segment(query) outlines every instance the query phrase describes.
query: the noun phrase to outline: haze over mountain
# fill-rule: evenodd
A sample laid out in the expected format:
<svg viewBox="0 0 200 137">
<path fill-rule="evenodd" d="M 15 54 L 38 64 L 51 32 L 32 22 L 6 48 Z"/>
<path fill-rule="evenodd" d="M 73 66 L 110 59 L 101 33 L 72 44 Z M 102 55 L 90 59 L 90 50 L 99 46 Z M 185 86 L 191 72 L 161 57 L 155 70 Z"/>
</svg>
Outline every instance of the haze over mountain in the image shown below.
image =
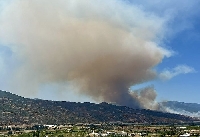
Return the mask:
<svg viewBox="0 0 200 137">
<path fill-rule="evenodd" d="M 168 101 L 164 102 L 161 102 L 162 106 L 166 109 L 164 110 L 171 113 L 181 114 L 184 115 L 193 116 L 191 117 L 196 117 L 200 118 L 200 104 L 194 103 L 187 103 L 175 101 Z"/>
</svg>

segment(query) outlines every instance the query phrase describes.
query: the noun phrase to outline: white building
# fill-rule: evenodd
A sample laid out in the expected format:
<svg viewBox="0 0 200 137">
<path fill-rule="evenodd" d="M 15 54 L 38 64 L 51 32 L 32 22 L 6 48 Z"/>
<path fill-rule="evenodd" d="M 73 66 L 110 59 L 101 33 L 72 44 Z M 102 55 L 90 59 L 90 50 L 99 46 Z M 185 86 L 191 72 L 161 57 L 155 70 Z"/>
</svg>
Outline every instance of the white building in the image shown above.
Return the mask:
<svg viewBox="0 0 200 137">
<path fill-rule="evenodd" d="M 185 133 L 185 134 L 179 136 L 182 137 L 190 137 L 190 134 L 189 133 Z"/>
</svg>

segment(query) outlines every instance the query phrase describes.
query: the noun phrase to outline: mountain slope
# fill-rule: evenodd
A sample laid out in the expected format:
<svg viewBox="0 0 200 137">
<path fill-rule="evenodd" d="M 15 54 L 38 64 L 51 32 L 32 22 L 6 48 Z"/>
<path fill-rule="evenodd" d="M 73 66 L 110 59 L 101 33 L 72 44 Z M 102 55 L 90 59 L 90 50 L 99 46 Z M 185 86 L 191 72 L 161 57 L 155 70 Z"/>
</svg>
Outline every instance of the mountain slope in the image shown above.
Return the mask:
<svg viewBox="0 0 200 137">
<path fill-rule="evenodd" d="M 0 91 L 0 125 L 11 124 L 31 124 L 35 123 L 42 124 L 55 124 L 78 123 L 92 123 L 111 122 L 122 121 L 120 122 L 143 123 L 175 123 L 188 122 L 194 119 L 180 115 L 160 112 L 156 111 L 135 109 L 130 108 L 123 106 L 118 106 L 109 104 L 104 102 L 99 104 L 89 103 L 90 102 L 80 103 L 60 101 L 51 101 L 45 100 L 24 98 L 5 91 Z"/>
</svg>

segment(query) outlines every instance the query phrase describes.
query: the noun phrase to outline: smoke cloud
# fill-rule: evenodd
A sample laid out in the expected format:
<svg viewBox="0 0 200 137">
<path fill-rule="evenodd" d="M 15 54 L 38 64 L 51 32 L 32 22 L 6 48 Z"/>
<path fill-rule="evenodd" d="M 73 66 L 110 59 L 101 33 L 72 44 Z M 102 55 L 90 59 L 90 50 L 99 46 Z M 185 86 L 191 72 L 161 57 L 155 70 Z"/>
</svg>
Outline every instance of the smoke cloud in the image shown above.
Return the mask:
<svg viewBox="0 0 200 137">
<path fill-rule="evenodd" d="M 18 64 L 13 71 L 13 77 L 10 83 L 15 91 L 19 91 L 28 93 L 33 92 L 37 92 L 43 84 L 57 83 L 61 86 L 66 86 L 62 83 L 69 83 L 79 89 L 79 93 L 90 96 L 97 101 L 102 101 L 111 102 L 136 108 L 147 108 L 156 109 L 157 105 L 155 103 L 156 93 L 153 87 L 149 87 L 136 91 L 132 91 L 128 90 L 130 86 L 145 82 L 153 79 L 158 76 L 156 72 L 153 68 L 161 62 L 163 58 L 171 56 L 171 52 L 159 45 L 164 33 L 165 19 L 150 13 L 144 12 L 139 7 L 116 0 L 109 1 L 103 0 L 89 1 L 67 0 L 39 0 L 29 1 L 15 0 L 8 3 L 0 13 L 0 42 L 8 46 L 12 51 Z"/>
<path fill-rule="evenodd" d="M 171 70 L 166 69 L 162 72 L 160 73 L 159 77 L 164 80 L 168 80 L 176 76 L 181 74 L 194 73 L 196 72 L 195 69 L 186 65 L 179 65 L 177 66 Z"/>
<path fill-rule="evenodd" d="M 153 110 L 161 110 L 160 107 L 159 102 L 158 104 L 155 100 L 157 95 L 155 90 L 153 86 L 150 86 L 146 87 L 142 89 L 137 90 L 130 92 L 130 93 L 134 99 L 134 100 L 138 100 L 137 101 L 140 105 L 141 108 L 147 108 Z"/>
<path fill-rule="evenodd" d="M 190 112 L 183 109 L 176 109 L 176 110 L 169 107 L 162 107 L 163 111 L 166 112 L 177 114 L 185 115 L 188 116 L 193 117 L 200 118 L 200 111 L 194 112 Z"/>
</svg>

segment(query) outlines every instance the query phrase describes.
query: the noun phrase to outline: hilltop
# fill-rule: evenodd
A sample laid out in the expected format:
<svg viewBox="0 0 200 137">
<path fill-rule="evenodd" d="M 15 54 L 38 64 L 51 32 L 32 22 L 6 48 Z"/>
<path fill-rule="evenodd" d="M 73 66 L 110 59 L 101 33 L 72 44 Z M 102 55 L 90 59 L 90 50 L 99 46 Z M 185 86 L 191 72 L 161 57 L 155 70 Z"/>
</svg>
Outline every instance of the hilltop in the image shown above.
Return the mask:
<svg viewBox="0 0 200 137">
<path fill-rule="evenodd" d="M 17 125 L 22 124 L 55 124 L 78 123 L 96 123 L 113 122 L 136 123 L 152 123 L 157 124 L 172 123 L 176 123 L 191 122 L 193 119 L 189 117 L 181 115 L 176 114 L 166 113 L 156 111 L 141 109 L 134 109 L 124 106 L 119 106 L 106 103 L 105 102 L 98 104 L 86 102 L 84 103 L 69 102 L 63 101 L 55 101 L 36 99 L 32 99 L 26 98 L 13 94 L 9 92 L 3 91 L 0 90 L 0 125 L 4 125 L 13 124 Z"/>
</svg>

